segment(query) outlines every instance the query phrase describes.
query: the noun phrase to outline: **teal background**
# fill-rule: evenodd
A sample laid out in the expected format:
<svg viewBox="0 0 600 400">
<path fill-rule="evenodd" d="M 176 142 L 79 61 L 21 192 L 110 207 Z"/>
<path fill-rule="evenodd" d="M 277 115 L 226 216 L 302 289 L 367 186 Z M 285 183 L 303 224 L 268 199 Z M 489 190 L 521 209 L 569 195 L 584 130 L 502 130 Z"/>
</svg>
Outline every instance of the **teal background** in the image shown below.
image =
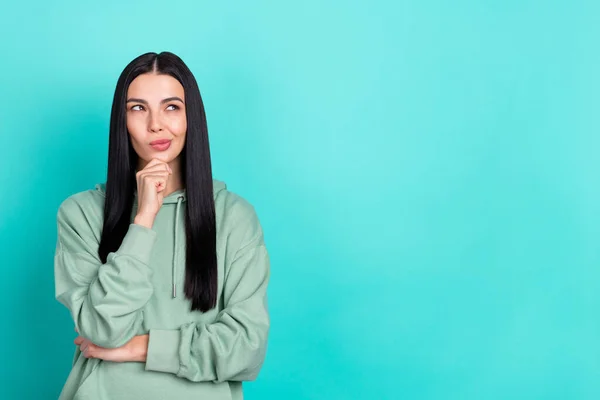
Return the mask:
<svg viewBox="0 0 600 400">
<path fill-rule="evenodd" d="M 291 2 L 115 1 L 89 2 L 67 1 L 3 3 L 0 15 L 0 129 L 2 148 L 0 214 L 2 324 L 0 343 L 2 399 L 56 399 L 69 371 L 74 348 L 73 324 L 66 309 L 54 299 L 53 264 L 57 207 L 63 199 L 105 180 L 110 107 L 117 76 L 129 61 L 143 52 L 169 50 L 181 56 L 197 77 L 207 112 L 215 175 L 254 204 L 264 226 L 272 261 L 272 277 L 269 293 L 272 327 L 266 363 L 257 381 L 245 384 L 246 399 L 597 399 L 600 395 L 600 246 L 599 126 L 600 86 L 600 3 L 592 1 L 317 1 Z"/>
</svg>

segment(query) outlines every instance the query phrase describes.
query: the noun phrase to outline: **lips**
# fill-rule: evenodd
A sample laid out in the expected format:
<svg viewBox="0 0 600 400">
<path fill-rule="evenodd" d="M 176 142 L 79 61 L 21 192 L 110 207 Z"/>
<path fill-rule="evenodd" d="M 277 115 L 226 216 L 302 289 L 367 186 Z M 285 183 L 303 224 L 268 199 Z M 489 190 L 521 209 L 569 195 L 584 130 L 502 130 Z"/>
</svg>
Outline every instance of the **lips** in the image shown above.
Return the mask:
<svg viewBox="0 0 600 400">
<path fill-rule="evenodd" d="M 171 140 L 165 139 L 161 139 L 150 142 L 150 146 L 154 149 L 160 151 L 164 151 L 168 149 L 169 148 L 171 144 Z"/>
<path fill-rule="evenodd" d="M 158 140 L 155 140 L 151 142 L 150 141 L 150 145 L 160 144 L 164 144 L 170 142 L 170 140 L 168 139 L 162 139 Z"/>
</svg>

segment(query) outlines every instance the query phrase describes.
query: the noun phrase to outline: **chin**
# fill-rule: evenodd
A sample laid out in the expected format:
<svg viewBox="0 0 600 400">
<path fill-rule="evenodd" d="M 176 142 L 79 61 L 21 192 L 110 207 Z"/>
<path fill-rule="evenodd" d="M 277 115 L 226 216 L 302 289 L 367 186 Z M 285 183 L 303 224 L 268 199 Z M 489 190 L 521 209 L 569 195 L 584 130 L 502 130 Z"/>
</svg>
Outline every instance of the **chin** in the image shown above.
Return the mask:
<svg viewBox="0 0 600 400">
<path fill-rule="evenodd" d="M 172 157 L 170 155 L 162 153 L 163 152 L 158 152 L 155 154 L 146 154 L 142 157 L 140 157 L 143 161 L 144 159 L 145 164 L 149 163 L 154 158 L 166 163 L 168 163 L 172 161 Z"/>
<path fill-rule="evenodd" d="M 172 161 L 172 157 L 170 155 L 162 153 L 160 153 L 156 155 L 156 158 L 162 161 L 167 163 Z"/>
</svg>

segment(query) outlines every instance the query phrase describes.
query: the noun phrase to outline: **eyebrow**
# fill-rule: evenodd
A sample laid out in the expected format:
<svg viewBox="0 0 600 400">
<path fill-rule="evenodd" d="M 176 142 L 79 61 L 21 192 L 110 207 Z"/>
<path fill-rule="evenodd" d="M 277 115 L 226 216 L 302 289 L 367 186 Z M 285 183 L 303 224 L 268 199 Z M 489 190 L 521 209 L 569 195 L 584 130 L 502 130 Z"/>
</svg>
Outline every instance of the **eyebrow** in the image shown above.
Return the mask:
<svg viewBox="0 0 600 400">
<path fill-rule="evenodd" d="M 184 103 L 182 99 L 176 96 L 172 96 L 174 97 L 169 97 L 162 100 L 161 100 L 160 104 L 163 104 L 172 101 L 179 101 L 182 103 Z M 126 101 L 129 102 L 137 102 L 148 105 L 147 104 L 149 103 L 146 100 L 137 98 L 130 98 Z"/>
</svg>

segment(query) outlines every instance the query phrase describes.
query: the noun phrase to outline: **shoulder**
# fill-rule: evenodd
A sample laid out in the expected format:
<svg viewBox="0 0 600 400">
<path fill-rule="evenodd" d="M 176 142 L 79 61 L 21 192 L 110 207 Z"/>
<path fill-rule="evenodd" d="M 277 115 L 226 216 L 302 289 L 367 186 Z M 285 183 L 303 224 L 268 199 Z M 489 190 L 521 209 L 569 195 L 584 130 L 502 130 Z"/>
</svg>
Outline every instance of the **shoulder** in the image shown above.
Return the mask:
<svg viewBox="0 0 600 400">
<path fill-rule="evenodd" d="M 228 242 L 233 242 L 234 247 L 245 244 L 250 241 L 262 240 L 263 233 L 258 214 L 253 204 L 243 196 L 222 184 L 214 187 L 220 187 L 220 189 L 215 191 L 215 209 L 217 220 L 218 237 L 226 238 Z"/>
<path fill-rule="evenodd" d="M 103 212 L 105 199 L 105 194 L 96 188 L 74 193 L 70 195 L 62 201 L 58 209 L 58 216 L 66 218 L 83 213 L 97 213 L 99 210 Z"/>
<path fill-rule="evenodd" d="M 89 236 L 89 239 L 98 239 L 103 225 L 104 208 L 105 198 L 104 193 L 99 190 L 96 184 L 96 188 L 78 192 L 70 195 L 62 201 L 57 210 L 57 221 L 60 235 L 70 231 L 81 236 Z"/>
<path fill-rule="evenodd" d="M 216 213 L 221 215 L 231 221 L 250 218 L 256 218 L 256 211 L 253 205 L 245 198 L 241 195 L 227 187 L 225 183 L 217 180 L 213 180 L 213 184 L 215 193 L 215 209 Z"/>
</svg>

